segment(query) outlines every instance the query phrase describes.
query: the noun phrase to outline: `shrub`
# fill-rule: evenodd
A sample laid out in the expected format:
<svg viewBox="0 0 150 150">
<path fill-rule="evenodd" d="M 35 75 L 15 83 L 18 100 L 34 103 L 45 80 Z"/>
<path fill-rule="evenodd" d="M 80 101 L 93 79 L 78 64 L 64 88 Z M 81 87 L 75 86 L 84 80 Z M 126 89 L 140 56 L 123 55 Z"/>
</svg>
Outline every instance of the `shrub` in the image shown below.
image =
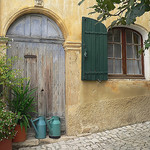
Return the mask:
<svg viewBox="0 0 150 150">
<path fill-rule="evenodd" d="M 14 113 L 8 110 L 6 106 L 6 105 L 2 99 L 0 99 L 0 109 L 1 107 L 0 112 L 0 141 L 2 141 L 4 139 L 12 139 L 16 133 L 16 131 L 14 129 L 16 125 L 16 121 L 18 118 L 18 116 Z"/>
</svg>

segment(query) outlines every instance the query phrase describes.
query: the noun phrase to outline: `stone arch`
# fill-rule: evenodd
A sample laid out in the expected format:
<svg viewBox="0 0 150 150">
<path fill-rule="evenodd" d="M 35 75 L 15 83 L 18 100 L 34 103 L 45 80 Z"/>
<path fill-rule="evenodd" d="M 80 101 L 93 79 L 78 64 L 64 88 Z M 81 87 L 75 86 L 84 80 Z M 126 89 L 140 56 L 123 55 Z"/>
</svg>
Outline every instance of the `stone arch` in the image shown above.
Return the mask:
<svg viewBox="0 0 150 150">
<path fill-rule="evenodd" d="M 26 14 L 34 13 L 41 14 L 42 14 L 52 19 L 58 26 L 62 32 L 65 40 L 67 39 L 68 35 L 68 31 L 66 26 L 62 20 L 57 14 L 50 10 L 45 8 L 29 7 L 18 11 L 11 16 L 8 20 L 4 27 L 3 32 L 3 33 L 1 34 L 6 35 L 7 32 L 12 23 L 18 18 Z"/>
</svg>

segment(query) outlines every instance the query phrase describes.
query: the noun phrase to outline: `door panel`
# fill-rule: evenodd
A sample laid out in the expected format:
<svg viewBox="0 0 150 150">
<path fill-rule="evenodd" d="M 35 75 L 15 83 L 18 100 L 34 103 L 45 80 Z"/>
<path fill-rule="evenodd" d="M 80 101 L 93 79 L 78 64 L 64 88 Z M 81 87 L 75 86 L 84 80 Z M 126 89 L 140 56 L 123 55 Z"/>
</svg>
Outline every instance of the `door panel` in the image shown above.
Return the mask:
<svg viewBox="0 0 150 150">
<path fill-rule="evenodd" d="M 49 119 L 52 115 L 57 115 L 61 117 L 62 123 L 62 130 L 65 131 L 65 53 L 62 44 L 63 39 L 60 30 L 54 21 L 42 15 L 31 14 L 22 17 L 22 18 L 15 21 L 9 29 L 7 36 L 14 39 L 14 41 L 8 43 L 12 46 L 6 51 L 9 57 L 13 56 L 17 56 L 21 59 L 13 66 L 16 68 L 21 69 L 24 77 L 30 78 L 31 82 L 30 88 L 37 87 L 37 91 L 35 95 L 36 102 L 36 109 L 38 112 L 38 116 L 43 115 Z"/>
<path fill-rule="evenodd" d="M 61 31 L 55 22 L 49 18 L 43 15 L 37 14 L 32 14 L 28 15 L 25 15 L 16 20 L 9 28 L 7 32 L 7 36 L 11 36 L 11 35 L 15 36 L 24 37 L 29 37 L 46 38 L 52 38 L 63 39 L 63 36 Z"/>
</svg>

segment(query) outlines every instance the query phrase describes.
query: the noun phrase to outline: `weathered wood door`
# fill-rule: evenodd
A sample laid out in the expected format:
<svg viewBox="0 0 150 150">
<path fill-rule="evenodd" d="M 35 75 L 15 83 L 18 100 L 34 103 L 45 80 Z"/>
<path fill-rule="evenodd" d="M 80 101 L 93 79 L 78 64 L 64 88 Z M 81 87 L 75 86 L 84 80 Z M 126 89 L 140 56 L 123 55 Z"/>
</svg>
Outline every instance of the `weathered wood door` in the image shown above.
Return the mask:
<svg viewBox="0 0 150 150">
<path fill-rule="evenodd" d="M 14 67 L 18 68 L 23 70 L 23 75 L 30 78 L 31 82 L 31 87 L 36 87 L 38 88 L 37 92 L 35 96 L 37 101 L 37 106 L 38 115 L 43 115 L 49 117 L 53 115 L 57 115 L 61 117 L 62 122 L 64 131 L 65 119 L 65 54 L 64 50 L 62 46 L 63 40 L 64 42 L 63 36 L 60 30 L 55 22 L 49 18 L 43 15 L 37 14 L 29 14 L 23 16 L 15 21 L 10 27 L 6 35 L 14 40 L 8 43 L 12 46 L 6 51 L 9 57 L 13 56 L 17 56 L 22 59 L 17 62 Z"/>
</svg>

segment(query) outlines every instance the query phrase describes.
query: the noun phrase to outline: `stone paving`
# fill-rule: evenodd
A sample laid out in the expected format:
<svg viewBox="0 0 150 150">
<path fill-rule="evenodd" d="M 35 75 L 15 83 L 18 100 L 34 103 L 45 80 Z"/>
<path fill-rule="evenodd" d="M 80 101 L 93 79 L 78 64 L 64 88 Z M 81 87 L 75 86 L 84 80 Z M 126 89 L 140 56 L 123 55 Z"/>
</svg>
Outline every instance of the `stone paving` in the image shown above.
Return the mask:
<svg viewBox="0 0 150 150">
<path fill-rule="evenodd" d="M 46 144 L 36 146 L 32 147 L 21 148 L 18 150 L 150 150 L 150 122 L 144 122 L 146 123 L 141 123 L 123 127 L 111 130 L 106 131 L 104 132 L 96 133 L 83 137 L 77 137 L 73 139 L 66 141 L 61 141 L 56 143 Z"/>
</svg>

